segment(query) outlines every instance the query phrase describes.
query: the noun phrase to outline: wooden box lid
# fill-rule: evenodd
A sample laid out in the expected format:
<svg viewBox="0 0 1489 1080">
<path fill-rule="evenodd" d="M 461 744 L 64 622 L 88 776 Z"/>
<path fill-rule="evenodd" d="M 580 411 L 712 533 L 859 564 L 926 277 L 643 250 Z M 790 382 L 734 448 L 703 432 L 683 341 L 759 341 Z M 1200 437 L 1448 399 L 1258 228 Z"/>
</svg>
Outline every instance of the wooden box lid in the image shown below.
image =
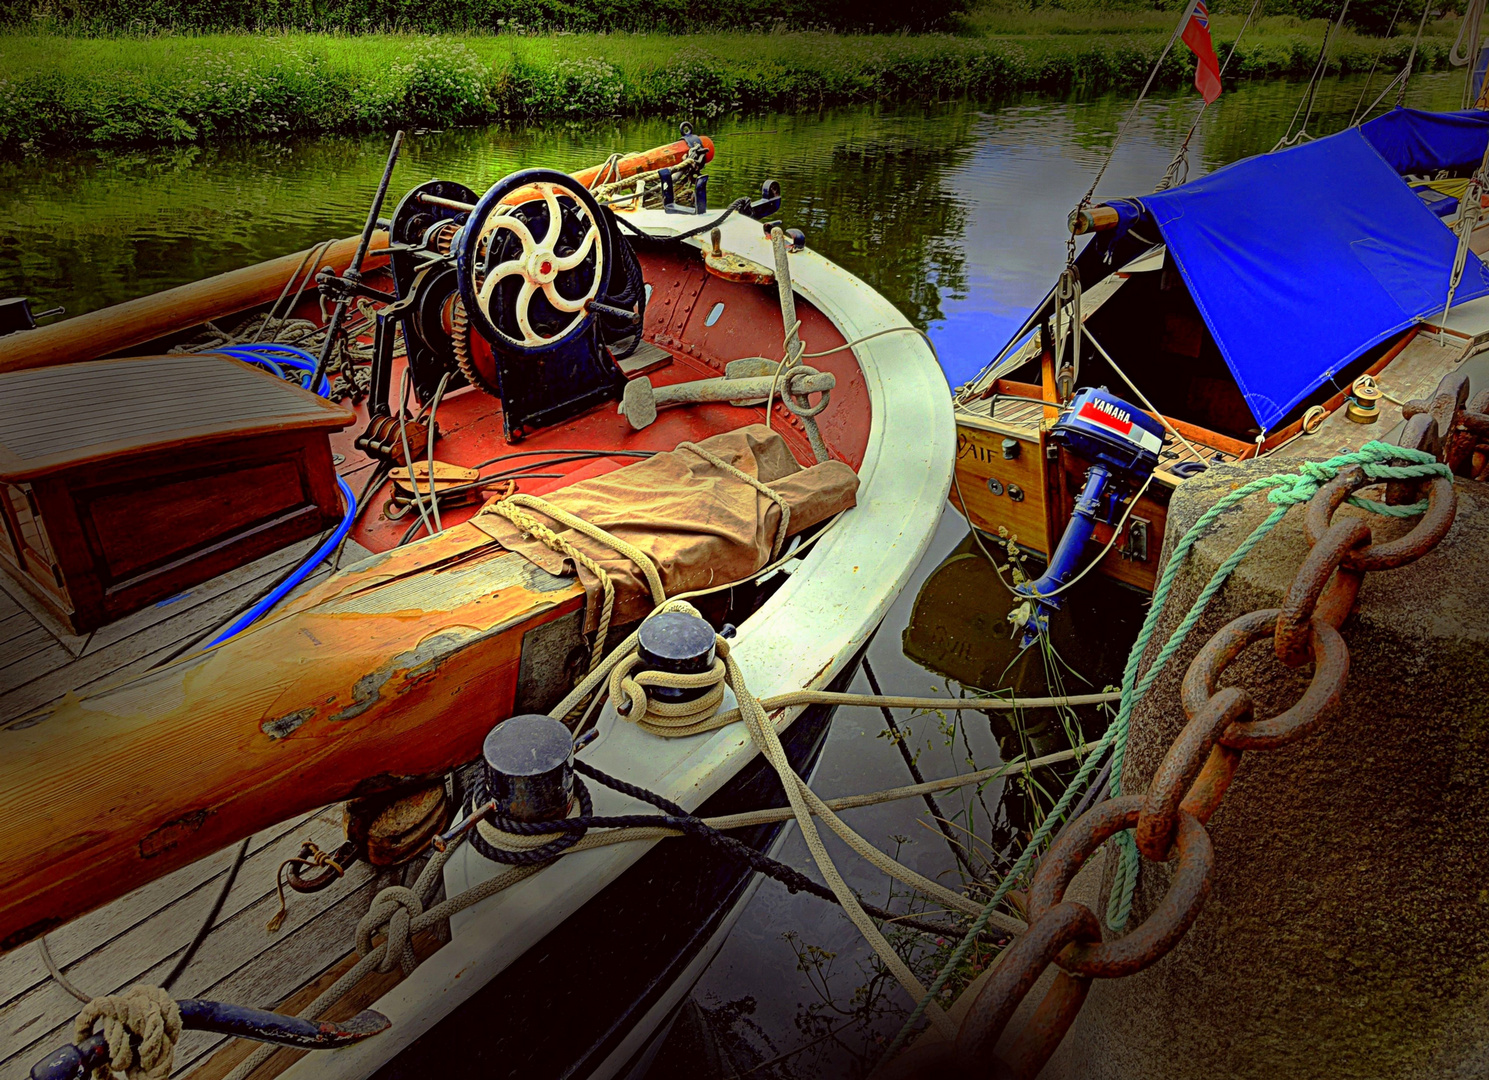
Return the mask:
<svg viewBox="0 0 1489 1080">
<path fill-rule="evenodd" d="M 324 399 L 255 366 L 220 355 L 188 354 L 117 359 L 0 373 L 0 479 L 14 482 L 103 459 L 115 459 L 167 448 L 184 449 L 251 436 L 310 429 L 339 430 L 354 422 L 353 410 Z"/>
</svg>

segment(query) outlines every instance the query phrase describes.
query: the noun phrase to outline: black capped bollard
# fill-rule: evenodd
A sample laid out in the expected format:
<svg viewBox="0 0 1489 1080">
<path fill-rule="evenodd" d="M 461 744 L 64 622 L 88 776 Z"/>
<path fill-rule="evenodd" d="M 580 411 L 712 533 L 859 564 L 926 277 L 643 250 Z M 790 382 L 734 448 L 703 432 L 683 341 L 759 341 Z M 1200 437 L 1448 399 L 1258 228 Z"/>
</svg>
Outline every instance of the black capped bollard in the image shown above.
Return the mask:
<svg viewBox="0 0 1489 1080">
<path fill-rule="evenodd" d="M 638 654 L 642 664 L 633 674 L 648 670 L 679 674 L 702 674 L 711 671 L 715 658 L 715 633 L 712 627 L 700 617 L 682 612 L 667 612 L 652 617 L 643 623 L 638 634 Z M 658 702 L 681 703 L 695 700 L 710 692 L 711 687 L 681 688 L 651 686 L 646 689 L 649 696 Z"/>
<path fill-rule="evenodd" d="M 483 742 L 483 771 L 487 798 L 494 801 L 499 815 L 520 822 L 552 821 L 568 816 L 573 795 L 572 734 L 564 724 L 546 715 L 528 714 L 511 717 L 494 727 Z"/>
</svg>

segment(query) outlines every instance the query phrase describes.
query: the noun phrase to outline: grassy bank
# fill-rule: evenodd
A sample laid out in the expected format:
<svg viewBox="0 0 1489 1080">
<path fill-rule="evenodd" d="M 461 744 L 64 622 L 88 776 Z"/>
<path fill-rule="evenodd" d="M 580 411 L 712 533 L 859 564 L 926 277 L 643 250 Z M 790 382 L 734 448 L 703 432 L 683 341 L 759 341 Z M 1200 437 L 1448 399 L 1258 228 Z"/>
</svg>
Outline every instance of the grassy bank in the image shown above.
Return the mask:
<svg viewBox="0 0 1489 1080">
<path fill-rule="evenodd" d="M 737 111 L 810 109 L 835 104 L 996 96 L 1021 91 L 1086 94 L 1139 87 L 1171 32 L 1173 15 L 1161 12 L 1041 12 L 978 12 L 961 34 L 847 35 L 822 33 L 349 35 L 306 33 L 118 36 L 0 35 L 0 145 L 25 148 L 54 144 L 189 142 L 228 136 L 373 130 L 398 125 L 444 126 L 502 121 L 585 119 L 635 113 L 702 120 Z M 1316 61 L 1325 23 L 1273 16 L 1247 30 L 1227 78 L 1306 77 Z M 1330 49 L 1332 72 L 1363 72 L 1376 59 L 1393 74 L 1404 62 L 1412 40 L 1368 38 L 1346 31 Z M 1417 71 L 1445 66 L 1455 24 L 1434 24 L 1418 49 Z M 1160 83 L 1177 87 L 1192 78 L 1192 58 L 1180 47 L 1166 61 Z M 1241 25 L 1240 16 L 1212 19 L 1222 56 Z"/>
</svg>

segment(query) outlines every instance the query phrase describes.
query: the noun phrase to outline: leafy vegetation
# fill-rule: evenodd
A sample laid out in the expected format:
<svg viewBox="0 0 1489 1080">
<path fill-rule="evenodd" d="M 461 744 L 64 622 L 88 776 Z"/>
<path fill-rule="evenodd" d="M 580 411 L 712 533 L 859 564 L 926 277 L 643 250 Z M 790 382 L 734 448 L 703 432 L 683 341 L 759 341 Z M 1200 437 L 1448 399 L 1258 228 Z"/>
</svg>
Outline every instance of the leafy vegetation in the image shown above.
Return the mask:
<svg viewBox="0 0 1489 1080">
<path fill-rule="evenodd" d="M 477 123 L 651 115 L 708 121 L 726 113 L 815 109 L 837 104 L 995 98 L 1011 93 L 1091 94 L 1140 86 L 1172 31 L 1173 12 L 1147 10 L 993 7 L 966 14 L 955 34 L 839 34 L 820 31 L 694 33 L 536 33 L 506 25 L 497 33 L 260 33 L 75 35 L 31 31 L 0 34 L 0 145 L 186 142 L 233 136 L 369 131 L 400 125 L 443 127 Z M 1303 77 L 1313 70 L 1326 22 L 1282 15 L 1263 18 L 1248 29 L 1227 75 L 1232 78 Z M 1348 73 L 1404 64 L 1415 30 L 1413 25 L 1387 39 L 1344 30 L 1330 46 L 1330 71 Z M 1444 66 L 1456 24 L 1432 23 L 1417 50 L 1417 71 Z M 1192 77 L 1192 56 L 1175 48 L 1165 62 L 1158 84 L 1177 87 Z M 1222 54 L 1240 29 L 1243 13 L 1212 19 Z"/>
<path fill-rule="evenodd" d="M 524 28 L 531 30 L 688 32 L 707 28 L 744 27 L 769 30 L 777 24 L 797 29 L 817 27 L 844 30 L 919 30 L 950 25 L 966 12 L 970 0 L 715 0 L 705 10 L 684 0 L 443 0 L 197 0 L 0 0 L 0 23 L 13 25 L 41 23 L 73 33 L 305 30 L 363 33 L 381 31 L 443 32 Z"/>
</svg>

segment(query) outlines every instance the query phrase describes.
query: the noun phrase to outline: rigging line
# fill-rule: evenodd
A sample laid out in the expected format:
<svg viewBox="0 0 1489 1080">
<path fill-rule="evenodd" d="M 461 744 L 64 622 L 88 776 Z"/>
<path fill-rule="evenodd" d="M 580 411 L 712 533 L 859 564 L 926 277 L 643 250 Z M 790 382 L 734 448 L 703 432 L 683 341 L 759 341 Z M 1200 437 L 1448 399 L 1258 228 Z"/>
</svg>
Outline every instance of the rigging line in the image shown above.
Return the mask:
<svg viewBox="0 0 1489 1080">
<path fill-rule="evenodd" d="M 1376 52 L 1360 95 L 1347 127 L 1354 127 L 1358 119 L 1364 119 L 1359 114 L 1359 108 L 1363 103 L 1367 94 L 1382 52 L 1383 48 Z M 1404 5 L 1405 0 L 1398 0 L 1398 4 L 1382 40 L 1384 42 L 1389 42 Z"/>
<path fill-rule="evenodd" d="M 1462 15 L 1459 30 L 1449 57 L 1449 63 L 1454 66 L 1467 66 L 1463 91 L 1461 98 L 1461 107 L 1466 109 L 1474 104 L 1471 95 L 1474 74 L 1482 51 L 1481 22 L 1485 6 L 1483 0 L 1470 0 Z M 1466 56 L 1459 51 L 1466 38 L 1470 50 Z"/>
<path fill-rule="evenodd" d="M 428 416 L 428 434 L 427 438 L 428 460 L 428 472 L 427 477 L 430 501 L 435 533 L 443 531 L 435 482 L 435 444 L 437 436 L 437 411 L 452 374 L 448 371 L 442 376 L 432 400 Z M 409 476 L 411 485 L 417 494 L 418 484 L 410 461 Z"/>
<path fill-rule="evenodd" d="M 1320 56 L 1318 69 L 1315 78 L 1311 81 L 1307 98 L 1307 108 L 1304 114 L 1300 135 L 1306 132 L 1316 100 L 1317 89 L 1323 78 L 1327 73 L 1329 49 L 1342 28 L 1351 0 L 1343 0 L 1338 17 L 1331 30 L 1326 31 L 1323 48 Z"/>
<path fill-rule="evenodd" d="M 1426 19 L 1433 6 L 1433 0 L 1426 0 L 1405 68 L 1402 81 L 1398 93 L 1396 103 L 1398 107 L 1404 106 L 1407 85 L 1413 69 L 1415 56 L 1424 31 Z"/>
<path fill-rule="evenodd" d="M 276 311 L 283 302 L 297 279 L 308 264 L 311 268 L 305 279 L 301 283 L 294 300 L 285 311 L 285 317 L 295 307 L 310 277 L 315 272 L 314 263 L 330 246 L 335 241 L 327 240 L 308 249 L 295 269 L 286 281 L 283 289 L 266 314 L 263 322 L 249 344 L 259 343 Z"/>
<path fill-rule="evenodd" d="M 1306 104 L 1310 114 L 1314 96 L 1321 72 L 1325 66 L 1328 49 L 1333 31 L 1333 25 L 1331 21 L 1326 27 L 1318 58 L 1312 71 L 1305 95 L 1300 101 L 1284 135 L 1273 148 L 1272 153 L 1300 141 L 1305 137 L 1307 121 L 1306 116 L 1296 136 L 1293 135 L 1293 129 Z M 1349 0 L 1344 0 L 1341 10 L 1341 18 L 1348 5 Z"/>
<path fill-rule="evenodd" d="M 1360 115 L 1360 122 L 1364 121 L 1398 85 L 1402 84 L 1409 73 L 1408 69 L 1403 68 L 1391 81 L 1369 107 Z"/>
<path fill-rule="evenodd" d="M 1088 339 L 1113 369 L 1128 385 L 1143 403 L 1193 456 L 1198 461 L 1207 465 L 1210 460 L 1202 456 L 1195 448 L 1177 429 L 1152 403 L 1133 381 L 1116 363 L 1110 355 L 1085 326 L 1081 327 Z"/>
<path fill-rule="evenodd" d="M 422 496 L 417 483 L 413 476 L 413 460 L 407 434 L 407 404 L 408 392 L 411 380 L 411 368 L 406 366 L 402 377 L 398 415 L 398 428 L 406 465 L 409 470 L 411 487 L 414 497 L 414 503 L 422 522 L 433 536 L 436 531 L 425 508 Z M 434 434 L 431 426 L 427 431 L 426 437 L 432 442 Z M 433 481 L 431 476 L 430 485 L 432 495 Z"/>
<path fill-rule="evenodd" d="M 1095 191 L 1114 157 L 1115 152 L 1135 118 L 1161 67 L 1192 13 L 1192 3 L 1185 7 L 1177 24 L 1150 72 L 1140 93 L 1130 109 L 1090 187 L 1078 205 L 1077 210 L 1082 210 L 1089 206 Z M 1072 233 L 1068 244 L 1070 264 L 1074 262 L 1074 251 L 1075 237 Z"/>
<path fill-rule="evenodd" d="M 1174 158 L 1171 162 L 1158 189 L 1163 190 L 1171 186 L 1179 164 L 1185 159 L 1190 142 L 1210 104 L 1208 100 L 1202 99 L 1201 107 Z M 1260 7 L 1263 0 L 1254 1 L 1219 70 L 1219 76 L 1223 78 L 1231 60 L 1235 55 L 1241 40 Z M 1184 173 L 1187 179 L 1187 165 Z"/>
</svg>

